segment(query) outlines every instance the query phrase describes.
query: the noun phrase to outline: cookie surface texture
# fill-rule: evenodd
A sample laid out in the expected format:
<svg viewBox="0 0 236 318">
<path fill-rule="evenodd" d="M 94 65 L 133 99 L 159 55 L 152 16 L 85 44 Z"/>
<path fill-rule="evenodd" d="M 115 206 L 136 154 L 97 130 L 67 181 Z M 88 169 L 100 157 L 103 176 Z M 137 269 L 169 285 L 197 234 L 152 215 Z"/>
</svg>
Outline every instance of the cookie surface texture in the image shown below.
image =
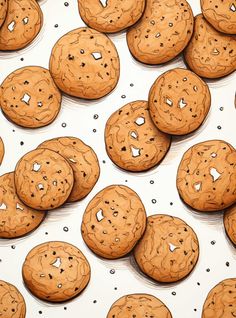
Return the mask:
<svg viewBox="0 0 236 318">
<path fill-rule="evenodd" d="M 181 53 L 188 43 L 191 37 L 193 30 L 193 24 L 194 20 L 191 8 L 186 0 L 147 0 L 144 14 L 137 24 L 130 28 L 127 34 L 127 41 L 129 49 L 134 58 L 143 63 L 150 64 L 161 64 L 171 60 Z"/>
<path fill-rule="evenodd" d="M 49 301 L 50 302 L 62 302 L 73 298 L 79 295 L 86 287 L 90 279 L 90 266 L 86 258 L 78 248 L 68 243 L 64 242 L 53 241 L 41 244 L 33 248 L 27 255 L 22 268 L 22 273 L 24 281 L 27 287 L 32 293 L 34 295 L 40 299 Z"/>
<path fill-rule="evenodd" d="M 228 143 L 222 140 L 209 140 L 196 144 L 186 151 L 182 158 L 178 169 L 177 178 L 177 188 L 181 197 L 185 203 L 194 209 L 205 212 L 218 211 L 228 207 L 236 202 L 236 150 Z"/>
<path fill-rule="evenodd" d="M 0 104 L 3 112 L 9 120 L 18 125 L 29 128 L 36 128 L 45 126 L 51 123 L 59 113 L 61 105 L 61 94 L 54 82 L 48 70 L 44 68 L 36 66 L 28 66 L 21 68 L 8 75 L 1 85 L 1 91 Z"/>
<path fill-rule="evenodd" d="M 157 298 L 151 295 L 147 294 L 133 294 L 127 295 L 122 297 L 115 302 L 112 306 L 106 318 L 142 318 L 146 317 L 159 318 L 157 317 L 164 318 L 173 318 L 168 308 Z"/>
<path fill-rule="evenodd" d="M 4 157 L 5 151 L 5 149 L 3 141 L 1 137 L 0 138 L 0 166 L 2 162 Z"/>
<path fill-rule="evenodd" d="M 49 210 L 54 209 L 62 205 L 68 198 L 72 189 L 74 180 L 72 168 L 66 160 L 62 156 L 55 152 L 47 149 L 37 149 L 28 153 L 21 158 L 17 164 L 15 171 L 15 182 L 17 193 L 21 200 L 27 205 L 35 209 L 42 210 Z"/>
<path fill-rule="evenodd" d="M 144 274 L 159 282 L 166 283 L 175 282 L 180 280 L 187 276 L 193 269 L 198 261 L 199 253 L 199 246 L 198 239 L 193 229 L 182 220 L 178 218 L 167 215 L 154 215 L 148 217 L 146 229 L 144 235 L 137 245 L 134 250 L 134 255 L 137 263 Z"/>
<path fill-rule="evenodd" d="M 0 28 L 4 22 L 4 21 L 6 17 L 7 10 L 8 4 L 8 0 L 2 0 L 0 4 Z"/>
<path fill-rule="evenodd" d="M 166 133 L 174 135 L 182 135 L 191 133 L 201 126 L 209 111 L 211 103 L 211 95 L 207 84 L 191 71 L 184 69 L 177 68 L 166 72 L 159 77 L 155 82 L 152 87 L 149 94 L 149 106 L 151 117 L 157 128 Z"/>
<path fill-rule="evenodd" d="M 233 206 L 227 209 L 224 214 L 224 224 L 225 230 L 228 236 L 234 245 L 236 246 L 236 205 L 233 205 Z"/>
<path fill-rule="evenodd" d="M 96 155 L 92 148 L 87 145 L 77 138 L 73 137 L 61 137 L 53 139 L 41 143 L 38 148 L 46 148 L 54 151 L 58 153 L 66 159 L 70 165 L 73 170 L 74 176 L 74 183 L 72 191 L 68 199 L 69 202 L 72 202 L 80 200 L 86 196 L 94 187 L 99 177 L 100 171 L 99 163 Z"/>
<path fill-rule="evenodd" d="M 145 171 L 157 165 L 165 156 L 170 146 L 171 141 L 171 137 L 157 129 L 151 119 L 148 109 L 148 103 L 145 101 L 134 101 L 122 107 L 112 114 L 106 123 L 105 136 L 106 149 L 110 158 L 115 164 L 124 169 L 130 171 Z"/>
<path fill-rule="evenodd" d="M 90 28 L 78 28 L 61 37 L 53 47 L 50 60 L 50 71 L 58 87 L 66 94 L 86 99 L 98 99 L 110 93 L 116 86 L 119 78 L 120 70 L 119 56 L 115 47 L 111 40 L 105 35 L 97 31 Z"/>
<path fill-rule="evenodd" d="M 122 257 L 130 252 L 141 237 L 145 229 L 146 223 L 146 213 L 142 201 L 136 193 L 128 187 L 119 185 L 112 185 L 99 192 L 89 203 L 84 213 L 81 229 L 83 238 L 88 247 L 96 254 L 105 258 L 112 259 Z"/>
<path fill-rule="evenodd" d="M 215 30 L 207 21 L 202 15 L 198 15 L 195 19 L 194 32 L 190 42 L 185 50 L 184 55 L 186 61 L 190 69 L 197 74 L 202 77 L 209 78 L 218 78 L 223 77 L 231 73 L 236 70 L 236 41 L 235 37 L 226 35 Z"/>
</svg>

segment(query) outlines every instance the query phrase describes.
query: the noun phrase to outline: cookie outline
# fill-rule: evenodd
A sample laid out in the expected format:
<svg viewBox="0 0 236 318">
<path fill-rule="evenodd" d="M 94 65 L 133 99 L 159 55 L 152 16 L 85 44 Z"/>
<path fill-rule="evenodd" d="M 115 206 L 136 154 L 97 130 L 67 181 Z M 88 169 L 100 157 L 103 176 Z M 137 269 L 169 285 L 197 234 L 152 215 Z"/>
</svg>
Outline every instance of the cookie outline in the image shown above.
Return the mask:
<svg viewBox="0 0 236 318">
<path fill-rule="evenodd" d="M 235 204 L 231 206 L 224 212 L 224 216 L 223 219 L 225 232 L 227 235 L 227 236 L 234 246 L 236 247 L 236 204 Z"/>
<path fill-rule="evenodd" d="M 0 136 L 0 166 L 2 163 L 4 158 L 5 152 L 5 146 L 2 138 Z"/>
</svg>

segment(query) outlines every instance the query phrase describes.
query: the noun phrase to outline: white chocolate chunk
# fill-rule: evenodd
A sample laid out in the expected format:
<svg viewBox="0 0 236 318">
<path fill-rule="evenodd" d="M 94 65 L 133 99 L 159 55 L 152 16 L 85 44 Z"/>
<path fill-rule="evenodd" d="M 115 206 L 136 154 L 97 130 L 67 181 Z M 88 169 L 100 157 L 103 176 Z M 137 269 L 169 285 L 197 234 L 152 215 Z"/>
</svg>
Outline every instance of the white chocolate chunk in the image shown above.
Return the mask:
<svg viewBox="0 0 236 318">
<path fill-rule="evenodd" d="M 144 124 L 145 122 L 145 118 L 141 117 L 138 117 L 135 122 L 138 126 L 140 126 Z"/>
<path fill-rule="evenodd" d="M 131 150 L 133 158 L 134 157 L 139 157 L 141 155 L 140 150 L 139 148 L 134 148 L 136 147 L 131 146 Z"/>
<path fill-rule="evenodd" d="M 31 96 L 26 93 L 25 93 L 21 100 L 22 101 L 28 105 L 29 105 L 29 102 L 31 98 Z"/>
<path fill-rule="evenodd" d="M 75 159 L 71 158 L 69 158 L 69 161 L 73 162 L 71 163 L 76 163 L 77 161 Z"/>
<path fill-rule="evenodd" d="M 36 163 L 34 163 L 33 166 L 33 171 L 38 172 L 40 170 L 41 166 L 40 164 Z"/>
<path fill-rule="evenodd" d="M 45 274 L 40 274 L 40 277 L 45 277 Z"/>
<path fill-rule="evenodd" d="M 214 48 L 212 51 L 212 54 L 215 55 L 219 55 L 220 53 L 218 49 Z"/>
<path fill-rule="evenodd" d="M 154 36 L 157 38 L 159 38 L 161 35 L 161 33 L 159 32 Z"/>
<path fill-rule="evenodd" d="M 202 183 L 200 182 L 198 182 L 194 184 L 194 187 L 197 192 L 199 192 L 201 189 Z"/>
<path fill-rule="evenodd" d="M 7 208 L 8 207 L 4 204 L 6 203 L 2 203 L 0 206 L 0 210 L 6 210 Z"/>
<path fill-rule="evenodd" d="M 22 21 L 25 26 L 29 21 L 29 18 L 27 17 L 25 17 Z"/>
<path fill-rule="evenodd" d="M 107 5 L 107 0 L 99 0 L 103 7 L 106 7 Z"/>
<path fill-rule="evenodd" d="M 91 54 L 95 60 L 98 60 L 102 58 L 102 56 L 100 52 L 95 52 L 91 53 Z"/>
<path fill-rule="evenodd" d="M 187 81 L 187 77 L 184 77 L 183 80 L 184 82 Z"/>
<path fill-rule="evenodd" d="M 38 189 L 40 190 L 44 190 L 44 188 L 43 184 L 39 183 L 41 184 L 38 184 Z"/>
<path fill-rule="evenodd" d="M 212 176 L 213 180 L 213 182 L 217 181 L 220 177 L 221 175 L 217 170 L 216 168 L 210 168 L 210 175 Z"/>
<path fill-rule="evenodd" d="M 104 219 L 103 213 L 103 210 L 100 209 L 96 214 L 96 217 L 99 223 L 100 222 Z"/>
<path fill-rule="evenodd" d="M 139 138 L 138 137 L 137 133 L 134 131 L 133 131 L 129 134 L 135 139 Z"/>
<path fill-rule="evenodd" d="M 42 107 L 43 105 L 43 103 L 42 102 L 38 102 L 37 105 L 38 107 Z"/>
<path fill-rule="evenodd" d="M 18 209 L 22 211 L 25 209 L 18 203 L 16 203 L 16 209 Z"/>
<path fill-rule="evenodd" d="M 169 249 L 172 253 L 173 252 L 177 249 L 179 248 L 171 243 L 169 243 Z"/>
<path fill-rule="evenodd" d="M 179 108 L 182 109 L 187 106 L 187 103 L 185 102 L 183 98 L 179 101 Z"/>
<path fill-rule="evenodd" d="M 173 101 L 168 98 L 167 97 L 165 103 L 170 106 L 173 106 Z"/>
<path fill-rule="evenodd" d="M 15 21 L 12 21 L 8 26 L 8 30 L 11 32 L 13 32 L 15 27 L 15 23 L 16 25 Z"/>
<path fill-rule="evenodd" d="M 57 257 L 59 258 L 56 258 L 56 259 L 51 265 L 57 268 L 59 268 L 61 265 L 61 258 Z"/>
<path fill-rule="evenodd" d="M 217 154 L 213 152 L 212 154 L 211 152 L 211 157 L 214 158 L 218 157 L 217 156 Z"/>
<path fill-rule="evenodd" d="M 62 284 L 58 284 L 57 287 L 60 288 L 62 287 Z"/>
<path fill-rule="evenodd" d="M 230 7 L 230 10 L 234 12 L 236 12 L 236 6 L 232 3 Z"/>
<path fill-rule="evenodd" d="M 196 93 L 198 90 L 197 86 L 195 85 L 194 84 L 193 89 Z"/>
<path fill-rule="evenodd" d="M 57 186 L 57 181 L 55 180 L 52 182 L 54 186 Z"/>
</svg>

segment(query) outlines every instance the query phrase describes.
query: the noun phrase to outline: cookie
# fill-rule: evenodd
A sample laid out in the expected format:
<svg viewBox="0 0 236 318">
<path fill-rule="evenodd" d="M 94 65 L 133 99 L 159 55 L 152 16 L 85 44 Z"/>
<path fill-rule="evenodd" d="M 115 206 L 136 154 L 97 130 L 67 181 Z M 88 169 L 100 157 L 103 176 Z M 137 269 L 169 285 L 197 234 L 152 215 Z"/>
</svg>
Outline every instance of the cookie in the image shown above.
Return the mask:
<svg viewBox="0 0 236 318">
<path fill-rule="evenodd" d="M 130 29 L 127 33 L 127 41 L 129 49 L 134 58 L 143 63 L 150 64 L 161 64 L 170 61 L 182 52 L 190 40 L 193 30 L 193 24 L 194 20 L 192 11 L 190 5 L 184 0 L 147 0 L 144 14 L 137 24 L 130 28 Z"/>
<path fill-rule="evenodd" d="M 4 22 L 4 21 L 6 17 L 8 3 L 7 0 L 1 0 L 0 5 L 0 28 Z"/>
<path fill-rule="evenodd" d="M 143 317 L 152 318 L 173 318 L 169 310 L 164 303 L 157 298 L 151 295 L 147 294 L 133 294 L 127 295 L 122 297 L 115 302 L 112 306 L 106 318 L 145 318 Z"/>
<path fill-rule="evenodd" d="M 236 1 L 234 0 L 228 0 L 224 1 L 220 0 L 201 0 L 201 6 L 202 12 L 206 20 L 216 29 L 221 32 L 229 34 L 236 34 Z"/>
<path fill-rule="evenodd" d="M 118 0 L 114 1 L 100 0 L 78 0 L 78 3 L 80 15 L 84 22 L 89 26 L 101 32 L 108 33 L 113 33 L 118 32 L 136 23 L 141 17 L 145 7 L 145 0 Z"/>
<path fill-rule="evenodd" d="M 62 36 L 53 47 L 50 59 L 50 70 L 57 85 L 63 92 L 69 95 L 86 99 L 98 99 L 110 93 L 115 87 L 119 79 L 120 69 L 119 57 L 115 46 L 107 36 L 97 31 L 90 28 L 78 28 Z"/>
<path fill-rule="evenodd" d="M 185 69 L 177 68 L 166 72 L 157 78 L 152 87 L 149 94 L 149 108 L 151 117 L 157 128 L 166 133 L 174 135 L 184 135 L 195 131 L 203 122 L 209 111 L 211 103 L 211 97 L 209 89 L 206 83 L 202 80 L 194 73 Z"/>
<path fill-rule="evenodd" d="M 230 279 L 223 280 L 212 289 L 207 296 L 206 300 L 203 307 L 202 314 L 202 318 L 232 318 L 236 316 L 236 278 L 228 278 Z"/>
<path fill-rule="evenodd" d="M 86 196 L 94 187 L 99 177 L 100 171 L 99 163 L 96 155 L 92 148 L 87 145 L 77 138 L 73 137 L 61 137 L 53 139 L 41 143 L 38 148 L 47 148 L 51 150 L 55 151 L 65 158 L 69 163 L 73 170 L 74 176 L 74 183 L 71 194 L 68 199 L 69 202 L 72 202 L 80 200 Z"/>
<path fill-rule="evenodd" d="M 185 203 L 194 209 L 205 212 L 218 211 L 228 207 L 236 202 L 236 150 L 227 142 L 220 140 L 209 140 L 196 144 L 186 151 L 182 158 L 178 169 L 177 178 L 177 188 L 181 197 Z"/>
<path fill-rule="evenodd" d="M 227 209 L 224 214 L 224 224 L 225 230 L 228 236 L 234 245 L 236 246 L 236 205 L 233 205 L 233 206 Z"/>
<path fill-rule="evenodd" d="M 159 215 L 153 215 L 148 217 L 146 229 L 144 235 L 135 248 L 134 255 L 137 263 L 142 272 L 153 279 L 159 282 L 164 283 L 176 282 L 186 277 L 193 269 L 198 261 L 199 253 L 199 246 L 198 239 L 192 228 L 179 218 L 161 214 Z"/>
<path fill-rule="evenodd" d="M 3 141 L 1 137 L 0 138 L 0 166 L 2 162 L 4 157 L 5 151 L 5 149 Z"/>
<path fill-rule="evenodd" d="M 148 103 L 145 101 L 136 101 L 127 104 L 113 113 L 106 123 L 105 136 L 106 149 L 110 158 L 115 164 L 124 169 L 130 171 L 145 171 L 157 165 L 163 158 L 166 154 L 170 146 L 171 137 L 160 131 L 156 128 L 151 119 L 148 109 Z"/>
<path fill-rule="evenodd" d="M 0 30 L 0 50 L 9 51 L 21 49 L 25 47 L 32 42 L 39 32 L 42 26 L 43 22 L 43 15 L 40 7 L 36 0 L 8 0 L 8 6 L 7 15 L 5 20 Z"/>
<path fill-rule="evenodd" d="M 24 299 L 22 295 L 16 287 L 7 282 L 0 280 L 0 316 L 4 318 L 25 318 L 26 314 L 26 305 Z"/>
<path fill-rule="evenodd" d="M 60 206 L 65 202 L 66 202 L 71 192 L 74 182 L 73 171 L 66 159 L 65 159 L 59 154 L 53 151 L 46 149 L 37 149 L 27 153 L 21 158 L 17 164 L 15 171 L 15 182 L 17 193 L 20 198 L 25 204 L 34 209 L 41 210 L 51 210 Z"/>
<path fill-rule="evenodd" d="M 54 241 L 56 242 L 47 242 L 34 247 L 28 254 L 25 259 L 22 269 L 22 273 L 24 281 L 28 289 L 37 297 L 42 300 L 46 300 L 52 302 L 63 302 L 78 296 L 85 288 L 89 282 L 90 278 L 90 266 L 86 258 L 78 248 L 68 243 Z"/>
<path fill-rule="evenodd" d="M 89 203 L 84 213 L 81 229 L 83 239 L 89 248 L 96 254 L 108 259 L 114 259 L 119 258 L 129 253 L 143 234 L 146 226 L 146 213 L 142 202 L 137 193 L 125 186 L 117 185 L 112 185 L 99 192 Z"/>
<path fill-rule="evenodd" d="M 60 110 L 61 104 L 61 94 L 54 82 L 48 70 L 44 68 L 36 66 L 27 66 L 16 70 L 7 76 L 1 86 L 1 92 L 0 103 L 2 110 L 6 117 L 16 124 L 28 128 L 36 128 L 45 126 L 51 123 L 57 116 Z"/>
<path fill-rule="evenodd" d="M 184 54 L 185 59 L 190 69 L 197 74 L 202 77 L 209 78 L 219 78 L 227 75 L 231 73 L 236 70 L 236 41 L 235 37 L 226 35 L 219 32 L 212 27 L 202 15 L 197 15 L 195 21 L 194 32 L 190 42 L 185 51 Z"/>
</svg>

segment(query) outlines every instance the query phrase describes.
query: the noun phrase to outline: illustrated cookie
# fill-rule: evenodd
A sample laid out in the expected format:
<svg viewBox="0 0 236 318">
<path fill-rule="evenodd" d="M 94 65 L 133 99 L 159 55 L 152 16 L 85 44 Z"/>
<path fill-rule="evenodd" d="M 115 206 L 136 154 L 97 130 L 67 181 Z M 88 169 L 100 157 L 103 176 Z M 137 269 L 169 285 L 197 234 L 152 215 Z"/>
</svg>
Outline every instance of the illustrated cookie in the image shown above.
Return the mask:
<svg viewBox="0 0 236 318">
<path fill-rule="evenodd" d="M 183 135 L 195 131 L 203 122 L 209 111 L 211 103 L 211 96 L 207 84 L 191 71 L 184 69 L 177 68 L 166 72 L 157 78 L 152 87 L 149 94 L 149 104 L 150 114 L 153 121 L 156 124 L 157 128 L 166 133 L 174 135 Z"/>
<path fill-rule="evenodd" d="M 1 85 L 1 92 L 0 103 L 3 113 L 13 122 L 18 125 L 29 128 L 36 128 L 48 125 L 54 120 L 60 111 L 61 103 L 61 94 L 54 82 L 48 70 L 44 68 L 36 66 L 26 66 L 15 71 L 8 75 Z"/>
<path fill-rule="evenodd" d="M 204 16 L 213 27 L 219 31 L 224 33 L 231 34 L 236 34 L 236 1 L 234 0 L 224 0 L 226 1 L 218 0 L 201 0 L 201 5 L 202 11 Z"/>
<path fill-rule="evenodd" d="M 233 206 L 227 209 L 224 214 L 224 224 L 225 230 L 228 236 L 234 245 L 236 246 L 236 205 L 233 205 Z"/>
<path fill-rule="evenodd" d="M 161 64 L 170 61 L 182 52 L 190 40 L 193 30 L 193 24 L 194 20 L 192 11 L 190 5 L 184 0 L 146 0 L 146 7 L 143 15 L 136 25 L 132 26 L 127 33 L 127 41 L 129 49 L 134 58 L 143 63 L 150 64 Z"/>
<path fill-rule="evenodd" d="M 126 104 L 111 115 L 106 124 L 105 135 L 106 150 L 110 158 L 115 164 L 124 169 L 130 171 L 145 171 L 157 165 L 165 156 L 170 146 L 171 141 L 171 137 L 160 131 L 156 128 L 151 119 L 148 109 L 148 103 L 145 101 L 137 101 Z"/>
<path fill-rule="evenodd" d="M 4 157 L 5 152 L 4 145 L 2 138 L 0 136 L 0 166 L 2 162 Z"/>
<path fill-rule="evenodd" d="M 197 74 L 202 77 L 209 78 L 219 78 L 227 75 L 231 73 L 236 70 L 236 41 L 235 37 L 222 34 L 213 28 L 202 15 L 198 15 L 195 19 L 194 32 L 192 37 L 184 53 L 185 59 L 187 63 L 191 70 Z"/>
<path fill-rule="evenodd" d="M 32 42 L 39 32 L 42 26 L 43 22 L 43 15 L 40 7 L 36 0 L 8 0 L 8 6 L 7 15 L 5 20 L 0 30 L 0 50 L 7 51 L 16 50 L 21 49 L 25 47 L 31 42 Z"/>
<path fill-rule="evenodd" d="M 96 254 L 108 259 L 114 259 L 119 258 L 127 254 L 131 251 L 143 234 L 146 226 L 146 213 L 142 202 L 137 193 L 125 186 L 117 185 L 112 185 L 99 192 L 89 203 L 84 213 L 81 229 L 83 239 L 90 249 Z"/>
<path fill-rule="evenodd" d="M 122 297 L 115 302 L 112 306 L 106 318 L 145 318 L 143 317 L 152 318 L 173 318 L 168 308 L 157 298 L 151 295 L 147 294 L 133 294 L 127 295 Z"/>
<path fill-rule="evenodd" d="M 178 169 L 177 178 L 177 188 L 181 197 L 185 203 L 194 209 L 207 212 L 221 210 L 230 206 L 236 202 L 236 150 L 228 143 L 222 140 L 209 140 L 196 144 L 186 151 L 182 158 L 181 162 Z"/>
<path fill-rule="evenodd" d="M 62 36 L 53 47 L 50 60 L 50 70 L 57 85 L 63 92 L 70 95 L 86 99 L 98 99 L 110 93 L 115 87 L 119 79 L 120 69 L 119 57 L 116 48 L 110 39 L 105 35 L 95 30 L 88 28 L 78 28 Z"/>
<path fill-rule="evenodd" d="M 198 261 L 199 253 L 199 246 L 198 239 L 192 228 L 179 218 L 161 214 L 157 215 L 149 216 L 147 220 L 147 226 L 144 235 L 135 248 L 134 255 L 137 263 L 142 272 L 158 282 L 167 283 L 179 281 L 187 276 L 193 269 Z"/>
<path fill-rule="evenodd" d="M 25 318 L 26 314 L 26 305 L 24 299 L 22 295 L 16 287 L 7 282 L 0 280 L 0 317 L 7 318 Z"/>
<path fill-rule="evenodd" d="M 84 22 L 89 26 L 101 32 L 110 33 L 118 32 L 136 23 L 141 17 L 145 7 L 145 0 L 118 0 L 114 1 L 102 0 L 78 0 L 78 3 L 80 15 Z"/>
<path fill-rule="evenodd" d="M 6 17 L 8 3 L 7 0 L 1 0 L 0 5 L 0 27 L 1 27 Z"/>
<path fill-rule="evenodd" d="M 202 314 L 202 318 L 231 318 L 235 317 L 236 313 L 236 278 L 228 278 L 230 279 L 223 280 L 212 289 L 207 296 L 206 300 L 203 307 Z"/>
<path fill-rule="evenodd" d="M 52 302 L 63 302 L 78 296 L 86 287 L 90 279 L 90 266 L 86 258 L 78 248 L 68 243 L 54 241 L 56 242 L 47 242 L 34 247 L 27 255 L 22 268 L 22 273 L 24 281 L 27 287 L 32 293 L 34 295 L 42 300 L 46 300 Z"/>
<path fill-rule="evenodd" d="M 15 171 L 15 182 L 17 193 L 20 198 L 25 204 L 34 209 L 43 210 L 49 210 L 54 209 L 60 206 L 65 202 L 66 202 L 71 192 L 74 182 L 73 171 L 67 160 L 57 153 L 47 149 L 37 149 L 29 152 L 21 158 L 17 164 Z"/>
<path fill-rule="evenodd" d="M 99 177 L 100 171 L 99 163 L 96 155 L 92 148 L 87 145 L 77 138 L 73 137 L 60 137 L 46 141 L 39 145 L 39 148 L 47 148 L 51 150 L 55 151 L 65 158 L 69 163 L 73 170 L 74 176 L 74 183 L 71 194 L 68 199 L 69 202 L 80 200 L 86 196 L 94 187 Z"/>
</svg>

